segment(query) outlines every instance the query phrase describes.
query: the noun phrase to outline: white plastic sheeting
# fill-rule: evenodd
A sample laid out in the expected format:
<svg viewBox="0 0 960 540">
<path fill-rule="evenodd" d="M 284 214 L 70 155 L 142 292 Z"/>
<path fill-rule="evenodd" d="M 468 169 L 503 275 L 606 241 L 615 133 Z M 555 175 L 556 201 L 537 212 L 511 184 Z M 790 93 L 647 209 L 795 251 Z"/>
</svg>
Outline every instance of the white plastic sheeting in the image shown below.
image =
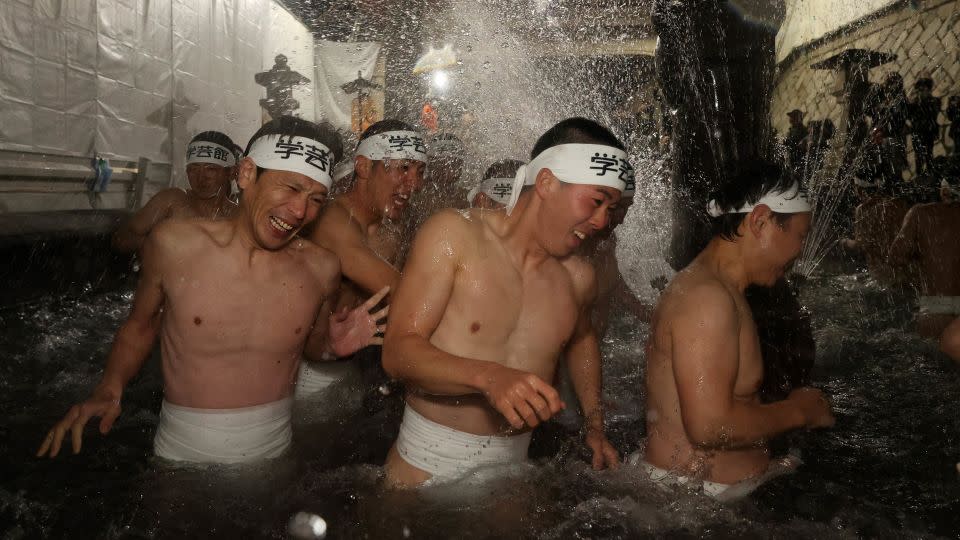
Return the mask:
<svg viewBox="0 0 960 540">
<path fill-rule="evenodd" d="M 0 0 L 0 148 L 87 157 L 99 152 L 108 157 L 135 160 L 140 157 L 172 163 L 177 180 L 182 180 L 185 145 L 196 132 L 213 129 L 225 132 L 242 146 L 262 122 L 258 100 L 266 94 L 254 81 L 254 73 L 270 68 L 274 51 L 284 48 L 281 42 L 265 43 L 265 38 L 290 40 L 288 59 L 309 78 L 312 74 L 313 56 L 312 41 L 306 28 L 270 0 Z M 298 95 L 308 119 L 316 115 L 312 97 Z M 264 65 L 264 55 L 270 55 L 270 63 Z M 269 28 L 275 21 L 281 28 Z"/>
<path fill-rule="evenodd" d="M 287 56 L 289 68 L 310 79 L 310 83 L 293 87 L 293 97 L 300 102 L 300 108 L 293 113 L 308 120 L 315 121 L 317 117 L 316 78 L 314 71 L 314 38 L 307 28 L 285 9 L 277 4 L 272 4 L 270 10 L 270 31 L 264 37 L 265 41 L 262 64 L 265 70 L 272 68 L 276 55 L 281 54 Z"/>
<path fill-rule="evenodd" d="M 351 104 L 356 95 L 345 93 L 341 87 L 345 83 L 355 80 L 359 71 L 365 79 L 375 82 L 383 86 L 384 81 L 383 64 L 378 62 L 381 51 L 381 44 L 373 42 L 361 42 L 343 43 L 318 40 L 316 48 L 317 96 L 320 115 L 335 126 L 347 130 L 351 129 Z M 384 95 L 382 90 L 370 92 L 370 97 L 377 102 L 379 110 L 383 110 Z"/>
</svg>

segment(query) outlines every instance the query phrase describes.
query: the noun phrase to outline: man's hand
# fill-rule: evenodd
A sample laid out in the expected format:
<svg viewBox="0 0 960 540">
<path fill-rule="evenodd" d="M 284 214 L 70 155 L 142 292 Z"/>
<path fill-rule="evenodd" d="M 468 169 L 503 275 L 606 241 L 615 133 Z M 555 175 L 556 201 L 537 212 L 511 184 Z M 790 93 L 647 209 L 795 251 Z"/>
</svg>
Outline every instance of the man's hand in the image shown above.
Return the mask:
<svg viewBox="0 0 960 540">
<path fill-rule="evenodd" d="M 534 374 L 495 364 L 491 368 L 484 373 L 482 386 L 484 394 L 493 407 L 504 416 L 514 429 L 522 429 L 526 426 L 535 427 L 542 421 L 546 421 L 566 407 L 560 399 L 558 392 L 550 385 Z"/>
<path fill-rule="evenodd" d="M 585 436 L 585 442 L 592 452 L 592 466 L 594 470 L 601 470 L 605 468 L 616 469 L 620 466 L 620 461 L 618 453 L 611 443 L 607 439 L 603 431 L 599 429 L 589 429 Z"/>
<path fill-rule="evenodd" d="M 789 395 L 787 399 L 796 403 L 804 415 L 806 427 L 811 429 L 818 428 L 832 427 L 835 423 L 835 419 L 831 411 L 830 403 L 824 395 L 822 391 L 814 388 L 804 387 L 792 391 Z"/>
<path fill-rule="evenodd" d="M 386 286 L 360 306 L 350 311 L 345 307 L 337 313 L 331 314 L 329 321 L 329 335 L 330 347 L 336 357 L 342 357 L 347 356 L 369 345 L 383 344 L 382 334 L 386 331 L 386 324 L 378 325 L 378 322 L 386 318 L 389 311 L 389 305 L 371 316 L 370 311 L 386 296 L 391 287 Z"/>
<path fill-rule="evenodd" d="M 56 424 L 48 433 L 37 453 L 36 457 L 43 457 L 47 455 L 52 458 L 57 456 L 66 433 L 70 431 L 72 435 L 72 443 L 74 455 L 81 451 L 82 436 L 85 425 L 91 417 L 101 417 L 99 429 L 102 435 L 109 432 L 114 422 L 121 412 L 119 392 L 111 391 L 98 387 L 89 399 L 71 408 L 61 421 Z"/>
</svg>

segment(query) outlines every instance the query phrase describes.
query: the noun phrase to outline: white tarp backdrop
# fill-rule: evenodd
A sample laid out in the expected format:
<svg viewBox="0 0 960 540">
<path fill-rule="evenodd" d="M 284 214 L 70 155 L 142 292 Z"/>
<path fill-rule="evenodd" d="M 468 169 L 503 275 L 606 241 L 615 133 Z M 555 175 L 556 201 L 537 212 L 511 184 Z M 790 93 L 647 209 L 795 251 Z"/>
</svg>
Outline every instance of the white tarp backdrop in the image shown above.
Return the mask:
<svg viewBox="0 0 960 540">
<path fill-rule="evenodd" d="M 284 8 L 274 3 L 270 8 L 270 30 L 264 37 L 263 57 L 262 62 L 265 71 L 274 66 L 274 59 L 279 53 L 287 56 L 289 68 L 310 79 L 310 83 L 293 87 L 293 97 L 299 101 L 300 107 L 294 114 L 305 119 L 313 121 L 317 120 L 316 77 L 314 70 L 314 39 L 309 30 Z"/>
<path fill-rule="evenodd" d="M 360 42 L 344 43 L 318 40 L 316 47 L 317 96 L 320 115 L 336 127 L 349 130 L 351 126 L 351 107 L 355 94 L 346 94 L 340 86 L 356 79 L 359 70 L 363 78 L 384 85 L 382 69 L 378 69 L 378 61 L 381 51 L 381 44 L 373 42 Z M 371 92 L 371 97 L 378 102 L 379 109 L 383 110 L 383 91 Z"/>
<path fill-rule="evenodd" d="M 272 67 L 273 50 L 283 49 L 282 43 L 265 43 L 265 36 L 295 37 L 285 55 L 310 78 L 313 55 L 310 33 L 272 0 L 0 0 L 0 149 L 42 152 L 76 156 L 91 156 L 97 151 L 109 157 L 135 160 L 140 157 L 171 163 L 179 184 L 183 182 L 184 148 L 194 134 L 209 129 L 224 131 L 242 146 L 262 122 L 258 100 L 266 94 L 254 81 L 253 74 Z M 299 95 L 306 118 L 316 114 L 312 98 Z M 268 27 L 275 21 L 281 28 Z"/>
</svg>

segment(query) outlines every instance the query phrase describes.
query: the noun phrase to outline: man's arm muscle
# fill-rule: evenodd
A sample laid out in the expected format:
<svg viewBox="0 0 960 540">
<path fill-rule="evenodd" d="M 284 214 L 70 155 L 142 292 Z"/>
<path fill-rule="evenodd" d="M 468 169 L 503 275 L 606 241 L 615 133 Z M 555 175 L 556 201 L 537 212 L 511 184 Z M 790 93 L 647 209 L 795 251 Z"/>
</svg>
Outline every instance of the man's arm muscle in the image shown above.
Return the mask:
<svg viewBox="0 0 960 540">
<path fill-rule="evenodd" d="M 684 428 L 691 443 L 704 448 L 732 448 L 753 446 L 781 433 L 804 426 L 804 417 L 798 407 L 787 400 L 771 404 L 750 403 L 735 399 L 734 392 L 740 361 L 740 325 L 736 306 L 729 292 L 716 285 L 700 285 L 689 288 L 677 307 L 675 319 L 671 322 L 674 376 L 677 386 Z"/>
<path fill-rule="evenodd" d="M 401 274 L 391 265 L 372 250 L 358 225 L 351 221 L 347 212 L 337 205 L 332 204 L 315 228 L 311 237 L 314 242 L 335 253 L 341 259 L 341 271 L 344 276 L 369 294 L 375 293 L 387 285 L 395 290 Z"/>
<path fill-rule="evenodd" d="M 446 395 L 459 395 L 482 392 L 480 380 L 485 369 L 491 362 L 464 358 L 442 351 L 428 341 L 441 321 L 452 293 L 459 259 L 457 246 L 461 245 L 466 235 L 464 218 L 451 211 L 444 211 L 429 219 L 417 234 L 404 273 L 392 302 L 390 322 L 385 338 L 383 357 L 384 368 L 391 376 L 405 381 L 427 393 Z"/>
</svg>

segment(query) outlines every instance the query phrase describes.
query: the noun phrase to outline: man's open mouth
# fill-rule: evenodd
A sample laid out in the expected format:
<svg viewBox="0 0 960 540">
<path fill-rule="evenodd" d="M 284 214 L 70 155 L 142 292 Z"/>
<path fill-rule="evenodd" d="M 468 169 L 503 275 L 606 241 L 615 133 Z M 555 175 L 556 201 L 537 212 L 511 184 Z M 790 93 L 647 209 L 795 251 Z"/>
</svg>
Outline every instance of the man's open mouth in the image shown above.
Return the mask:
<svg viewBox="0 0 960 540">
<path fill-rule="evenodd" d="M 271 215 L 270 220 L 271 224 L 278 230 L 284 232 L 288 232 L 294 229 L 294 226 L 281 219 Z"/>
</svg>

